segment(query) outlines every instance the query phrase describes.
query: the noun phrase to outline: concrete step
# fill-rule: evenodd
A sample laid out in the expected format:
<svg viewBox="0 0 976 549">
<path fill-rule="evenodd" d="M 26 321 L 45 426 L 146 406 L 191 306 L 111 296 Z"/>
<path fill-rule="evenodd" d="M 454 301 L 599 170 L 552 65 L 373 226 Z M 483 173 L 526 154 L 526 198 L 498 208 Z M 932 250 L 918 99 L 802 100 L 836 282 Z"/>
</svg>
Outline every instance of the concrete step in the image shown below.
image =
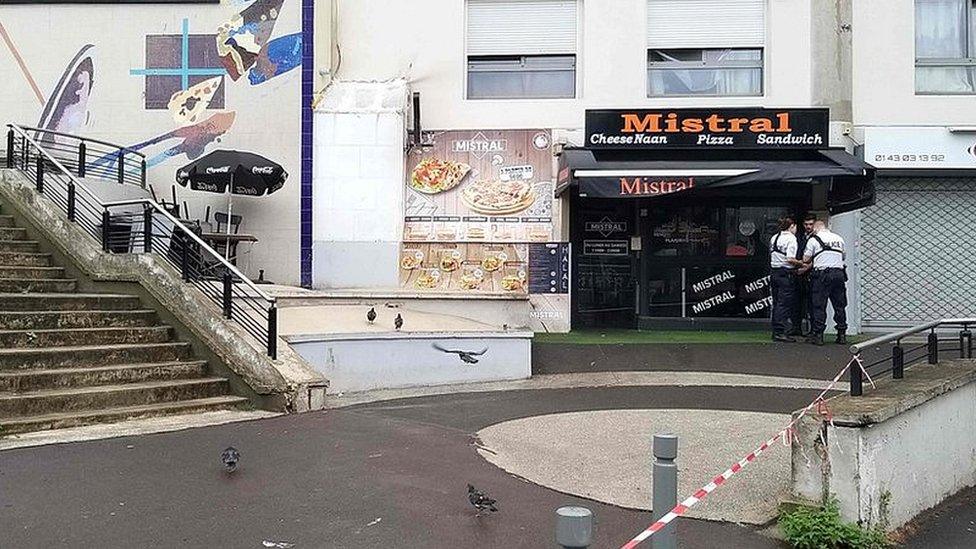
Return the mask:
<svg viewBox="0 0 976 549">
<path fill-rule="evenodd" d="M 0 240 L 0 252 L 39 252 L 39 244 L 37 241 L 23 240 Z"/>
<path fill-rule="evenodd" d="M 6 227 L 4 228 L 0 228 L 0 241 L 5 240 L 25 240 L 27 237 L 26 229 L 22 228 L 14 227 Z"/>
<path fill-rule="evenodd" d="M 0 349 L 0 370 L 85 367 L 132 363 L 147 363 L 181 361 L 189 358 L 191 349 L 189 343 L 179 342 L 164 343 L 52 347 L 33 349 Z"/>
<path fill-rule="evenodd" d="M 0 312 L 25 311 L 47 312 L 51 311 L 114 310 L 134 310 L 140 308 L 139 297 L 127 295 L 70 293 L 66 294 L 48 293 L 0 293 Z"/>
<path fill-rule="evenodd" d="M 168 325 L 146 327 L 122 327 L 34 330 L 0 330 L 0 348 L 37 348 L 67 346 L 147 343 L 161 343 L 170 341 L 173 332 Z"/>
<path fill-rule="evenodd" d="M 14 227 L 15 225 L 13 216 L 9 215 L 0 215 L 0 227 L 7 228 Z"/>
<path fill-rule="evenodd" d="M 64 269 L 60 267 L 45 267 L 23 266 L 0 266 L 0 278 L 21 279 L 30 279 L 34 278 L 45 279 L 59 279 L 64 278 Z"/>
<path fill-rule="evenodd" d="M 6 252 L 0 251 L 0 266 L 35 266 L 46 267 L 51 265 L 51 253 L 15 252 Z"/>
<path fill-rule="evenodd" d="M 0 278 L 0 293 L 67 293 L 74 292 L 77 287 L 77 282 L 73 279 L 32 279 Z"/>
<path fill-rule="evenodd" d="M 153 381 L 89 387 L 41 390 L 22 393 L 6 392 L 0 394 L 0 417 L 14 417 L 52 413 L 99 409 L 214 397 L 228 394 L 229 386 L 225 378 L 196 378 L 194 379 Z"/>
<path fill-rule="evenodd" d="M 63 389 L 75 387 L 84 387 L 167 380 L 201 378 L 206 375 L 206 361 L 173 362 L 142 364 L 125 364 L 84 368 L 0 371 L 0 391 L 35 391 L 49 389 Z"/>
<path fill-rule="evenodd" d="M 40 312 L 23 311 L 15 312 L 0 312 L 0 330 L 37 330 L 60 329 L 123 327 L 141 327 L 154 325 L 157 320 L 155 311 L 149 310 L 105 311 L 92 310 L 94 311 L 62 311 Z"/>
<path fill-rule="evenodd" d="M 36 431 L 71 427 L 99 423 L 107 423 L 139 418 L 243 408 L 249 406 L 246 398 L 228 395 L 216 397 L 124 407 L 63 413 L 58 413 L 12 418 L 0 418 L 0 431 L 4 434 L 15 434 Z"/>
</svg>

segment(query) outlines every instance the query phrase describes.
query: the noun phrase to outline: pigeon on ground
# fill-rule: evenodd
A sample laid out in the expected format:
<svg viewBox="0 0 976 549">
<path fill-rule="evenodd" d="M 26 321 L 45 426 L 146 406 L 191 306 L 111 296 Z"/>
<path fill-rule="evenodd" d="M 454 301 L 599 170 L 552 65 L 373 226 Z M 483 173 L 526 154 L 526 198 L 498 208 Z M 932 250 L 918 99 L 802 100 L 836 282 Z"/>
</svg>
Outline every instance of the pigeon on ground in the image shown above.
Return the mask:
<svg viewBox="0 0 976 549">
<path fill-rule="evenodd" d="M 375 308 L 370 307 L 372 308 L 368 311 L 366 316 L 368 323 L 373 324 L 377 316 L 375 309 Z"/>
<path fill-rule="evenodd" d="M 394 321 L 395 329 L 398 331 L 402 328 L 403 324 L 403 320 L 402 316 L 398 313 Z"/>
<path fill-rule="evenodd" d="M 491 498 L 485 493 L 468 484 L 468 497 L 470 504 L 479 510 L 476 516 L 480 516 L 486 512 L 492 513 L 498 511 L 495 500 Z"/>
<path fill-rule="evenodd" d="M 240 457 L 240 452 L 235 448 L 231 446 L 224 450 L 221 454 L 221 460 L 228 473 L 234 472 L 237 468 Z"/>
<path fill-rule="evenodd" d="M 436 343 L 432 343 L 432 347 L 445 353 L 450 353 L 457 354 L 462 361 L 468 364 L 475 364 L 479 362 L 475 357 L 484 355 L 488 349 L 487 347 L 477 352 L 447 349 Z"/>
</svg>

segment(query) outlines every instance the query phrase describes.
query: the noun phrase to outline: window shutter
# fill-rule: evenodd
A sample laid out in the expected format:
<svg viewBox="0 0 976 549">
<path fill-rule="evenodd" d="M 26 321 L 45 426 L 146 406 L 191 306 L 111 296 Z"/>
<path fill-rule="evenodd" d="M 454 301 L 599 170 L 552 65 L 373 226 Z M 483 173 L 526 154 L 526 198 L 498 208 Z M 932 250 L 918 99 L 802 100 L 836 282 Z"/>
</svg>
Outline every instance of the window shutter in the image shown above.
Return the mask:
<svg viewBox="0 0 976 549">
<path fill-rule="evenodd" d="M 715 48 L 762 47 L 765 42 L 765 0 L 647 0 L 648 49 L 685 48 Z"/>
<path fill-rule="evenodd" d="M 525 55 L 548 54 L 575 54 L 577 46 L 577 0 L 467 0 L 467 55 Z"/>
</svg>

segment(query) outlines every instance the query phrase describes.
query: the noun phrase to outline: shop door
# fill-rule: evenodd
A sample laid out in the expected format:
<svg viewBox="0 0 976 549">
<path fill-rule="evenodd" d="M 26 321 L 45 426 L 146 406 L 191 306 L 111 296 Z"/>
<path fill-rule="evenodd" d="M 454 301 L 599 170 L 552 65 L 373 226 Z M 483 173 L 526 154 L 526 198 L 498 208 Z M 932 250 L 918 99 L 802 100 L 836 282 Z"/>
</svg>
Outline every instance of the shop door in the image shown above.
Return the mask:
<svg viewBox="0 0 976 549">
<path fill-rule="evenodd" d="M 643 235 L 646 251 L 641 315 L 660 318 L 768 318 L 771 302 L 769 284 L 768 241 L 777 231 L 778 217 L 794 214 L 794 207 L 784 205 L 738 204 L 722 203 L 676 204 L 654 204 L 640 212 L 645 220 Z"/>
<path fill-rule="evenodd" d="M 638 233 L 635 224 L 635 203 L 630 201 L 599 199 L 577 199 L 574 204 L 573 235 L 574 268 L 572 273 L 576 281 L 573 294 L 574 314 L 573 325 L 580 327 L 609 327 L 632 328 L 636 326 L 638 284 L 636 252 L 631 249 L 631 236 Z"/>
</svg>

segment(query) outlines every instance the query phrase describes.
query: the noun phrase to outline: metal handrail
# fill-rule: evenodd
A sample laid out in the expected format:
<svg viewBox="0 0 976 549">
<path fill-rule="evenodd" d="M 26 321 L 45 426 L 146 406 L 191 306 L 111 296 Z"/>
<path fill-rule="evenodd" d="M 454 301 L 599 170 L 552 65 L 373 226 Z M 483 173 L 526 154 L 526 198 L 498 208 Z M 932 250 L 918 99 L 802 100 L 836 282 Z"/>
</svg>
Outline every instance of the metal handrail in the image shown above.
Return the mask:
<svg viewBox="0 0 976 549">
<path fill-rule="evenodd" d="M 972 325 L 976 326 L 976 318 L 951 318 L 931 321 L 924 324 L 874 338 L 857 344 L 851 345 L 849 349 L 852 354 L 857 354 L 871 347 L 878 345 L 895 341 L 944 325 Z"/>
<path fill-rule="evenodd" d="M 870 374 L 867 370 L 891 361 L 891 367 L 875 374 L 892 372 L 892 379 L 903 379 L 906 366 L 924 358 L 928 358 L 928 363 L 933 365 L 939 363 L 939 343 L 946 339 L 940 339 L 936 331 L 940 326 L 961 326 L 963 330 L 959 332 L 959 348 L 942 349 L 948 351 L 959 351 L 961 358 L 973 359 L 973 341 L 970 326 L 976 325 L 976 318 L 949 318 L 936 320 L 881 336 L 850 346 L 850 350 L 858 365 L 849 371 L 850 396 L 861 396 L 863 392 L 863 378 Z M 895 342 L 891 349 L 891 357 L 878 360 L 864 367 L 857 357 L 862 351 L 891 342 Z M 928 330 L 926 343 L 906 350 L 902 346 L 902 340 Z M 926 348 L 926 353 L 906 361 L 906 355 Z"/>
<path fill-rule="evenodd" d="M 84 137 L 47 129 L 28 126 L 23 126 L 15 124 L 7 124 L 24 130 L 28 130 L 75 139 L 82 141 L 105 145 L 112 148 L 127 151 L 143 158 L 147 156 L 143 153 L 131 148 L 106 141 L 88 137 Z"/>
<path fill-rule="evenodd" d="M 233 310 L 241 305 L 234 303 L 234 283 L 242 284 L 256 295 L 249 295 L 245 292 L 237 296 L 245 298 L 245 304 L 261 315 L 267 323 L 266 329 L 260 328 L 255 319 L 246 313 L 237 315 L 235 320 L 248 333 L 259 340 L 266 337 L 268 355 L 274 360 L 277 356 L 277 312 L 276 299 L 268 295 L 225 258 L 204 241 L 192 230 L 158 203 L 147 198 L 109 202 L 104 202 L 61 162 L 26 132 L 37 128 L 24 127 L 14 124 L 7 124 L 9 129 L 8 142 L 14 141 L 14 133 L 19 134 L 24 165 L 17 168 L 29 175 L 28 152 L 32 146 L 37 152 L 36 184 L 38 193 L 48 195 L 43 190 L 43 164 L 49 164 L 61 172 L 58 176 L 68 176 L 67 184 L 56 177 L 52 179 L 64 185 L 67 196 L 67 206 L 59 202 L 56 193 L 48 197 L 66 209 L 69 220 L 81 223 L 84 218 L 76 217 L 75 194 L 79 189 L 87 201 L 86 205 L 92 213 L 101 208 L 102 222 L 102 246 L 105 251 L 110 251 L 112 240 L 110 225 L 112 217 L 110 209 L 125 206 L 142 206 L 142 214 L 122 214 L 142 216 L 145 223 L 143 230 L 143 241 L 146 253 L 151 253 L 153 212 L 158 212 L 172 224 L 172 234 L 182 233 L 204 252 L 207 260 L 211 262 L 211 269 L 223 267 L 223 296 L 219 299 L 203 290 L 208 286 L 197 282 L 195 286 L 223 307 L 225 318 L 234 319 Z M 187 269 L 186 243 L 183 243 L 183 281 L 191 281 L 193 277 Z M 86 231 L 97 239 L 96 227 L 90 219 Z M 13 147 L 6 152 L 8 165 L 12 166 L 15 151 Z M 247 301 L 259 298 L 269 305 L 259 308 Z M 88 139 L 57 132 L 49 132 L 82 140 Z M 142 160 L 144 184 L 145 164 Z M 77 151 L 82 152 L 83 148 L 79 146 Z"/>
<path fill-rule="evenodd" d="M 142 205 L 151 207 L 162 214 L 178 228 L 219 261 L 223 267 L 230 271 L 239 278 L 246 285 L 257 293 L 261 298 L 270 303 L 275 303 L 276 299 L 268 295 L 257 287 L 258 286 L 244 275 L 232 264 L 228 261 L 195 233 L 164 208 L 157 203 L 149 199 L 134 199 L 129 200 L 101 203 L 102 206 L 108 208 L 125 206 L 130 205 Z"/>
</svg>

